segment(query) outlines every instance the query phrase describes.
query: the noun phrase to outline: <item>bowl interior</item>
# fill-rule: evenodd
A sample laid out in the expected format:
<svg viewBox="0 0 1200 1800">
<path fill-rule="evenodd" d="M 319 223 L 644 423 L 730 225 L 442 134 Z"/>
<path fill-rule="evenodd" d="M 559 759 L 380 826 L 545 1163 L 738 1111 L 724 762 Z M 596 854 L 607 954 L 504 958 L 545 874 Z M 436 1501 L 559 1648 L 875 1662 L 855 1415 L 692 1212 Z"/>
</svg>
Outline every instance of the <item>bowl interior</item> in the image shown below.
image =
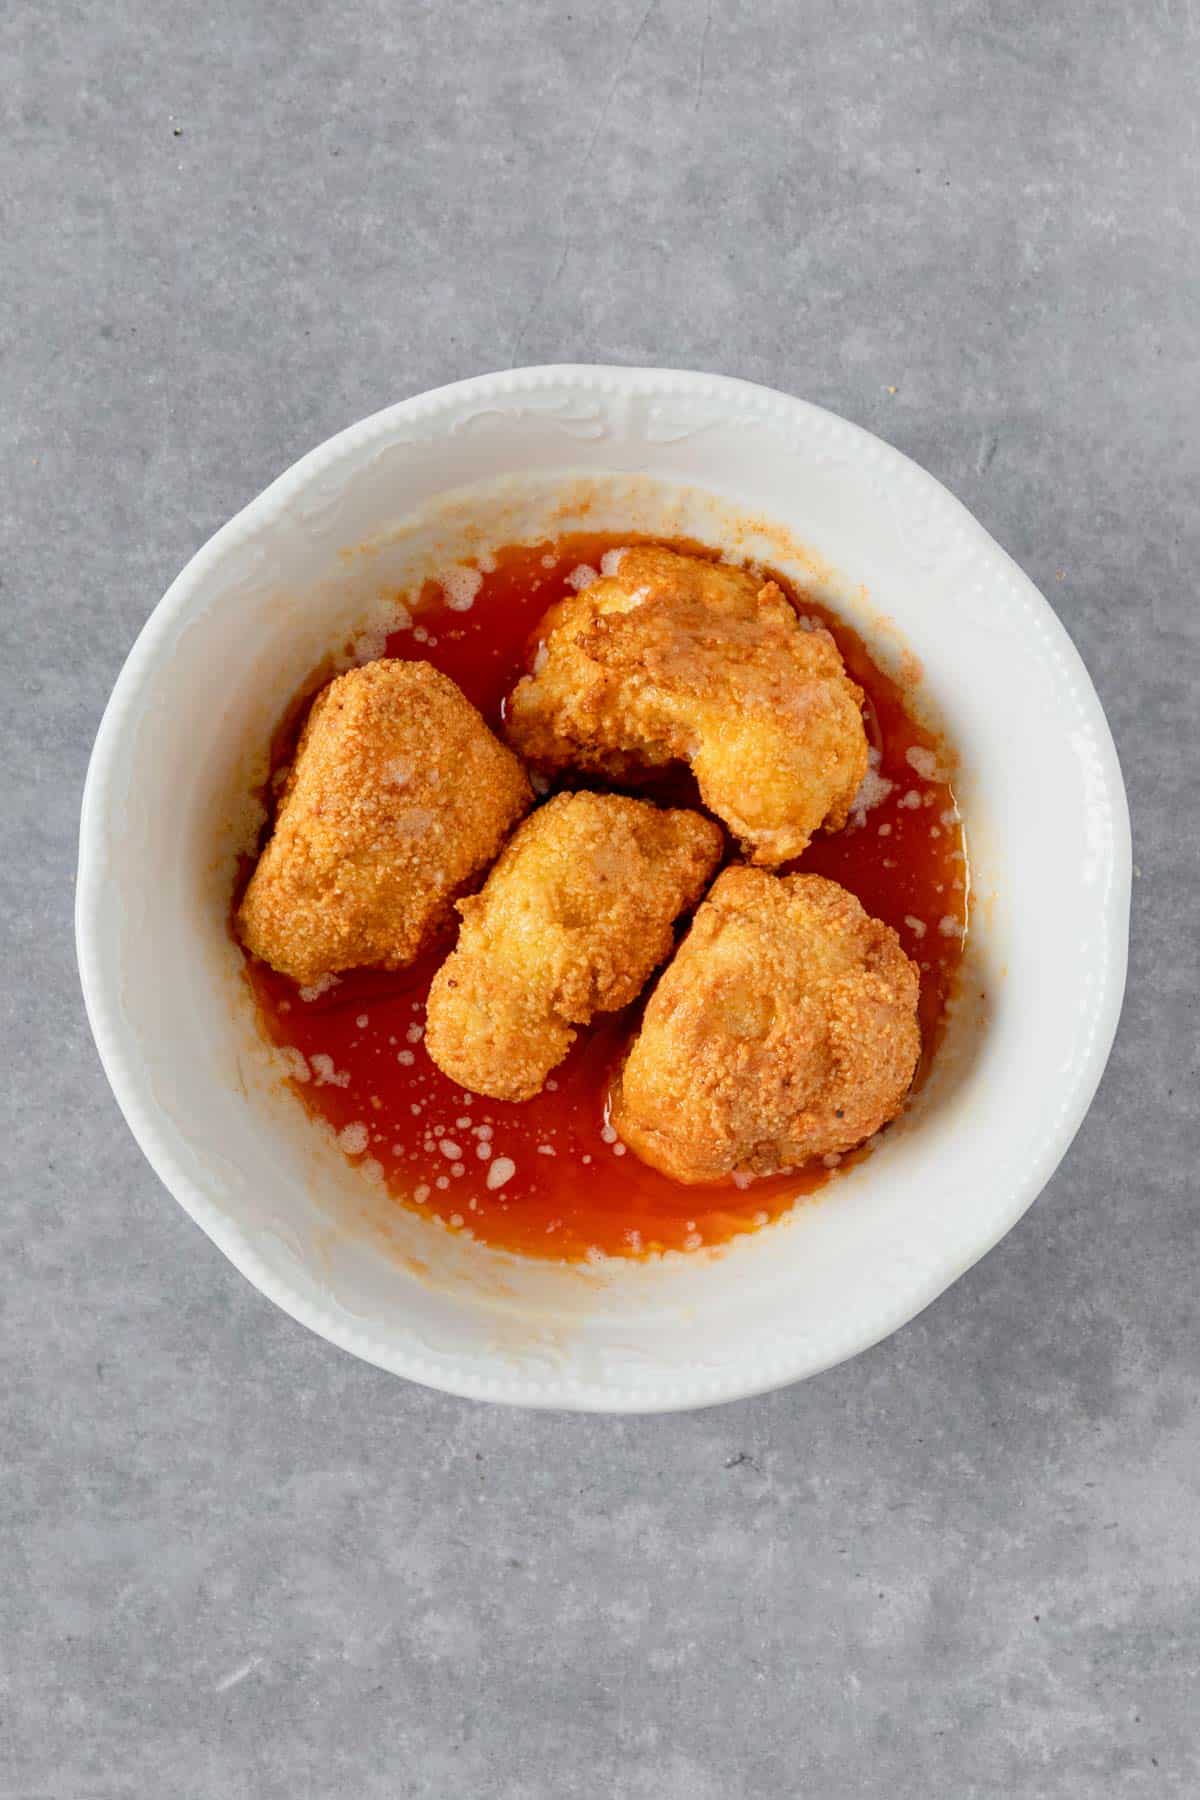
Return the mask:
<svg viewBox="0 0 1200 1800">
<path fill-rule="evenodd" d="M 391 1369 L 457 1392 L 534 1404 L 634 1409 L 696 1404 L 774 1385 L 841 1359 L 907 1319 L 1003 1234 L 1048 1178 L 1089 1101 L 1110 1043 L 1123 980 L 1129 844 L 1118 768 L 1102 715 L 1070 642 L 1028 582 L 939 484 L 873 438 L 813 408 L 734 383 L 630 371 L 549 371 L 482 379 L 381 413 L 309 456 L 212 540 L 176 582 L 135 647 L 102 726 L 85 799 L 79 889 L 80 963 L 96 1039 L 125 1114 L 163 1181 L 247 1275 L 288 1310 L 338 1343 Z M 775 1226 L 714 1253 L 584 1267 L 534 1263 L 498 1253 L 395 1206 L 354 1172 L 282 1084 L 282 1067 L 258 1034 L 227 917 L 236 856 L 253 832 L 268 739 L 289 699 L 319 661 L 350 638 L 370 655 L 392 596 L 458 557 L 576 527 L 694 537 L 765 558 L 818 589 L 888 661 L 920 659 L 919 701 L 959 751 L 975 903 L 962 991 L 930 1081 L 873 1155 Z"/>
</svg>

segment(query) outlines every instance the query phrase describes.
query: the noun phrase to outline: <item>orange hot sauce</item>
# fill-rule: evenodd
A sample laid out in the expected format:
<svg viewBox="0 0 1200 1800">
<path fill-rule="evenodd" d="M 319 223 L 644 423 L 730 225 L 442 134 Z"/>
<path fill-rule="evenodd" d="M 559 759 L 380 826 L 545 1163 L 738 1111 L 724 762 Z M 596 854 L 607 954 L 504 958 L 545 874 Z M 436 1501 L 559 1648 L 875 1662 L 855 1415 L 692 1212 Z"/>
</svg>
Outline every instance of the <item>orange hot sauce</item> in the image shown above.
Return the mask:
<svg viewBox="0 0 1200 1800">
<path fill-rule="evenodd" d="M 505 1250 L 569 1261 L 602 1254 L 631 1256 L 717 1244 L 771 1221 L 830 1178 L 822 1164 L 750 1183 L 685 1188 L 639 1162 L 606 1126 L 606 1097 L 645 1000 L 586 1029 L 540 1095 L 520 1106 L 466 1094 L 433 1065 L 423 1047 L 424 1006 L 429 982 L 449 946 L 443 945 L 402 974 L 354 971 L 308 1000 L 292 981 L 247 957 L 247 973 L 263 1030 L 273 1043 L 300 1051 L 312 1072 L 309 1081 L 291 1083 L 302 1104 L 341 1134 L 353 1161 L 373 1160 L 394 1199 Z M 772 572 L 799 612 L 819 619 L 836 639 L 851 677 L 864 689 L 868 737 L 880 754 L 878 775 L 893 786 L 856 825 L 818 838 L 792 867 L 830 877 L 854 892 L 868 912 L 892 925 L 921 971 L 920 1016 L 925 1049 L 921 1074 L 936 1049 L 963 947 L 969 890 L 964 838 L 949 780 L 936 778 L 940 744 L 910 713 L 903 688 L 879 667 L 858 635 L 809 594 Z M 432 581 L 410 607 L 415 625 L 388 638 L 386 655 L 427 660 L 453 678 L 494 729 L 500 726 L 505 698 L 529 665 L 540 618 L 570 590 L 568 576 L 582 564 L 597 569 L 604 551 L 634 541 L 629 535 L 578 534 L 498 551 L 469 612 L 453 611 Z M 640 782 L 637 792 L 669 804 L 700 804 L 687 770 Z M 278 762 L 290 757 L 305 709 L 293 708 L 275 746 Z M 673 546 L 692 554 L 714 554 L 700 545 Z"/>
</svg>

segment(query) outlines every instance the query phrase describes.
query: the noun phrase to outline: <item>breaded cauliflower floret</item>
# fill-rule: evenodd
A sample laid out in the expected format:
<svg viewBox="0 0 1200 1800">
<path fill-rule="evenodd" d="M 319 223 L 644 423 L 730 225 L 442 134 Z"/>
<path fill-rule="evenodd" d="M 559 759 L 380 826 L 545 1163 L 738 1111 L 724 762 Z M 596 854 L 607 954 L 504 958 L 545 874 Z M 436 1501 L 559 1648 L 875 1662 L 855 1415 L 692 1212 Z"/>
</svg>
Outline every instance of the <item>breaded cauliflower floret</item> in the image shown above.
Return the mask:
<svg viewBox="0 0 1200 1800">
<path fill-rule="evenodd" d="M 856 1147 L 897 1113 L 911 1084 L 919 1054 L 918 973 L 892 929 L 867 915 L 856 898 L 833 881 L 799 874 L 782 877 L 740 866 L 720 875 L 652 996 L 614 1093 L 611 1117 L 622 1138 L 641 1159 L 683 1183 L 709 1182 L 736 1173 L 769 1174 Z"/>
<path fill-rule="evenodd" d="M 645 545 L 624 551 L 615 573 L 562 602 L 545 618 L 536 672 L 519 683 L 509 700 L 506 723 L 509 740 L 527 759 L 549 772 L 573 766 L 619 778 L 636 768 L 687 760 L 706 804 L 742 842 L 754 863 L 774 867 L 801 854 L 818 828 L 841 829 L 869 764 L 859 689 L 846 675 L 835 641 L 822 629 L 806 629 L 776 583 L 760 581 L 743 570 Z"/>
<path fill-rule="evenodd" d="M 451 1079 L 474 1092 L 505 1100 L 529 1100 L 567 1053 L 579 1026 L 634 999 L 654 967 L 671 954 L 675 918 L 698 899 L 722 854 L 722 834 L 712 822 L 691 811 L 659 809 L 645 800 L 583 792 L 558 795 L 518 829 L 478 896 L 459 901 L 463 921 L 457 947 L 435 977 L 428 997 L 425 1044 L 432 1059 Z"/>
<path fill-rule="evenodd" d="M 361 965 L 397 970 L 409 964 L 451 920 L 453 901 L 481 875 L 533 798 L 519 759 L 496 739 L 453 681 L 426 663 L 384 659 L 353 669 L 323 688 L 311 709 L 283 792 L 274 828 L 241 903 L 236 924 L 249 951 L 302 984 Z"/>
</svg>

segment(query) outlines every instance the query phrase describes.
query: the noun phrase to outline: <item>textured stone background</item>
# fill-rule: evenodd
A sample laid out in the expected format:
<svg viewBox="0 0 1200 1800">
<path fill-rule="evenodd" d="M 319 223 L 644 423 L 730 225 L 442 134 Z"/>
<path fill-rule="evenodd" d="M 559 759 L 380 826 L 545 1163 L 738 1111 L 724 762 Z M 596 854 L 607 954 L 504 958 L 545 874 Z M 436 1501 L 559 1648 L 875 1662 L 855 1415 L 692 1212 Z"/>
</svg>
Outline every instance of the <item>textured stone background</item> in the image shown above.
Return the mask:
<svg viewBox="0 0 1200 1800">
<path fill-rule="evenodd" d="M 1197 441 L 1197 0 L 1109 3 L 610 0 L 609 5 L 331 0 L 10 0 L 0 12 L 0 547 L 4 1121 L 0 1791 L 8 1800 L 353 1796 L 355 1800 L 787 1800 L 1195 1794 L 1200 1790 L 1200 1375 L 1197 1334 L 1195 769 Z M 1129 997 L 1114 1057 L 1089 1120 L 1045 1197 L 1007 1241 L 899 1337 L 817 1381 L 742 1405 L 659 1421 L 527 1416 L 454 1402 L 365 1368 L 293 1325 L 246 1284 L 158 1187 L 115 1111 L 87 1037 L 74 972 L 70 917 L 78 797 L 95 725 L 127 647 L 172 575 L 221 522 L 305 449 L 388 400 L 513 360 L 677 363 L 758 378 L 830 406 L 908 450 L 961 496 L 1053 600 L 1096 677 L 1130 785 L 1138 866 Z"/>
</svg>

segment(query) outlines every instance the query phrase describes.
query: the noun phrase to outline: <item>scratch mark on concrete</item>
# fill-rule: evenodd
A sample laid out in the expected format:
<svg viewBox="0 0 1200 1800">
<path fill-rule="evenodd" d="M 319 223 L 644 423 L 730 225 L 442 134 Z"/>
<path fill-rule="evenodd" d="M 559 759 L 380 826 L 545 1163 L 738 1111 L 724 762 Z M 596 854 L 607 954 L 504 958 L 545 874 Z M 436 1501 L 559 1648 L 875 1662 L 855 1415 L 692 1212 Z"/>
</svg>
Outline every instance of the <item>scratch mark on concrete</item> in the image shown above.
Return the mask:
<svg viewBox="0 0 1200 1800">
<path fill-rule="evenodd" d="M 234 1669 L 216 1683 L 213 1691 L 217 1694 L 225 1693 L 247 1679 L 262 1662 L 262 1656 L 255 1655 Z"/>
<path fill-rule="evenodd" d="M 564 191 L 560 207 L 559 236 L 561 240 L 559 254 L 553 272 L 528 309 L 514 340 L 508 358 L 508 367 L 515 366 L 517 357 L 530 328 L 562 276 L 571 248 L 569 214 L 579 183 L 590 165 L 594 150 L 619 84 L 628 67 L 635 49 L 659 1 L 650 0 L 620 59 L 581 156 Z"/>
<path fill-rule="evenodd" d="M 712 23 L 712 0 L 708 0 L 704 25 L 700 45 L 697 82 L 693 110 L 698 110 L 702 99 L 705 80 L 707 52 Z"/>
<path fill-rule="evenodd" d="M 981 439 L 980 448 L 976 463 L 977 473 L 982 476 L 988 472 L 995 457 L 998 446 L 999 437 L 997 432 L 992 432 Z"/>
</svg>

